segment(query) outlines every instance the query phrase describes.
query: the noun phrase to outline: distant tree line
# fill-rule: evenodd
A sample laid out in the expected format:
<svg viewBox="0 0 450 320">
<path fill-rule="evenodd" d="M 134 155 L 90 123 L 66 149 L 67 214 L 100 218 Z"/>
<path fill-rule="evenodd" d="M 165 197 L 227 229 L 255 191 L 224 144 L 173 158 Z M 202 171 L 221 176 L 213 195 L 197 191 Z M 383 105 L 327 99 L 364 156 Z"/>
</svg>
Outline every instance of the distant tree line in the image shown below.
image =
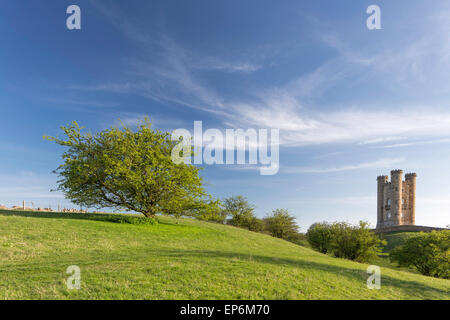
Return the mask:
<svg viewBox="0 0 450 320">
<path fill-rule="evenodd" d="M 306 240 L 305 235 L 299 232 L 299 227 L 296 222 L 294 216 L 290 214 L 287 209 L 276 209 L 269 213 L 263 218 L 256 217 L 255 212 L 255 206 L 249 203 L 247 199 L 241 195 L 228 197 L 219 203 L 220 210 L 216 211 L 216 215 L 211 215 L 211 211 L 206 214 L 198 216 L 199 219 L 218 222 L 246 229 L 251 231 L 263 233 L 298 244 L 302 245 L 306 244 Z"/>
</svg>

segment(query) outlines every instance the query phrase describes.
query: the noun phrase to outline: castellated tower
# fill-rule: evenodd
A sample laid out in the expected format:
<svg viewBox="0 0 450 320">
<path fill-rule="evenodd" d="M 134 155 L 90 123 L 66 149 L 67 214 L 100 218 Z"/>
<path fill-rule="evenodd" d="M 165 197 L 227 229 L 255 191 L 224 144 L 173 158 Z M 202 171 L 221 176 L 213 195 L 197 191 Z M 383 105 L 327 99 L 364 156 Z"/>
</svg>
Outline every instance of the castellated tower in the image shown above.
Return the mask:
<svg viewBox="0 0 450 320">
<path fill-rule="evenodd" d="M 379 176 L 377 179 L 378 186 L 377 205 L 377 229 L 387 227 L 403 225 L 415 225 L 415 204 L 416 182 L 416 173 L 409 173 L 405 175 L 405 181 L 403 181 L 403 170 L 391 170 L 391 182 L 388 181 L 388 176 Z"/>
</svg>

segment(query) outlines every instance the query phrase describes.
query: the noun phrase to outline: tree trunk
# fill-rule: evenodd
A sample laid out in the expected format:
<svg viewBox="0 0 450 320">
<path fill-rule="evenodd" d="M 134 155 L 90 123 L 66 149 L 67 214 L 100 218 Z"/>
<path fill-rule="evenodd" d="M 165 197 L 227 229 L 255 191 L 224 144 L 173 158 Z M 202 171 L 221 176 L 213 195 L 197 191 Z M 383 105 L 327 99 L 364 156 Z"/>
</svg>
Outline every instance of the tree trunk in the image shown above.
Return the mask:
<svg viewBox="0 0 450 320">
<path fill-rule="evenodd" d="M 154 218 L 156 214 L 157 213 L 153 210 L 149 210 L 151 211 L 143 212 L 143 213 L 145 217 L 150 218 Z"/>
</svg>

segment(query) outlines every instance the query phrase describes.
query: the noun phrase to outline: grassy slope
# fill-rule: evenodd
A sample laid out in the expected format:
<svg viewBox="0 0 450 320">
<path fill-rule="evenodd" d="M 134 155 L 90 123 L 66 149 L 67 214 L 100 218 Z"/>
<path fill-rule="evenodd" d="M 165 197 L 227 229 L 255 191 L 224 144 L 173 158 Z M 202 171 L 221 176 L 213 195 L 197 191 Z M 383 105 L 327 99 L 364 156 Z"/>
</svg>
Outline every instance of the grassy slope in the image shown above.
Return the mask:
<svg viewBox="0 0 450 320">
<path fill-rule="evenodd" d="M 0 299 L 181 299 L 390 299 L 449 299 L 450 281 L 425 277 L 420 275 L 382 267 L 382 286 L 380 290 L 369 290 L 366 286 L 366 265 L 329 257 L 282 240 L 232 227 L 185 219 L 177 226 L 171 218 L 163 218 L 159 225 L 132 225 L 38 214 L 0 213 Z M 82 290 L 67 290 L 65 285 L 66 277 L 65 270 L 70 265 L 77 265 L 81 268 Z"/>
</svg>

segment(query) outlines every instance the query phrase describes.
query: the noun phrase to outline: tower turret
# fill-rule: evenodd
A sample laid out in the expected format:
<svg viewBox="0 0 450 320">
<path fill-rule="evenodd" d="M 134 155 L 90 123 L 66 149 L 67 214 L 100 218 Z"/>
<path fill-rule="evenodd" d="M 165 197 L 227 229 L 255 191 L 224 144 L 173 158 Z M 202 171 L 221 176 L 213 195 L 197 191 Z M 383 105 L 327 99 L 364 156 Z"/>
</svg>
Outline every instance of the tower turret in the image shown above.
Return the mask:
<svg viewBox="0 0 450 320">
<path fill-rule="evenodd" d="M 408 190 L 409 206 L 409 219 L 408 224 L 415 225 L 415 204 L 416 184 L 416 180 L 417 174 L 415 173 L 409 173 L 405 175 L 405 183 L 409 186 Z"/>
<path fill-rule="evenodd" d="M 402 187 L 403 171 L 401 170 L 392 170 L 391 173 L 392 196 L 392 212 L 396 214 L 395 217 L 393 217 L 396 222 L 397 226 L 402 224 Z"/>
<path fill-rule="evenodd" d="M 377 179 L 377 228 L 379 228 L 383 226 L 384 220 L 384 187 L 387 182 L 388 184 L 388 176 L 378 176 Z"/>
</svg>

